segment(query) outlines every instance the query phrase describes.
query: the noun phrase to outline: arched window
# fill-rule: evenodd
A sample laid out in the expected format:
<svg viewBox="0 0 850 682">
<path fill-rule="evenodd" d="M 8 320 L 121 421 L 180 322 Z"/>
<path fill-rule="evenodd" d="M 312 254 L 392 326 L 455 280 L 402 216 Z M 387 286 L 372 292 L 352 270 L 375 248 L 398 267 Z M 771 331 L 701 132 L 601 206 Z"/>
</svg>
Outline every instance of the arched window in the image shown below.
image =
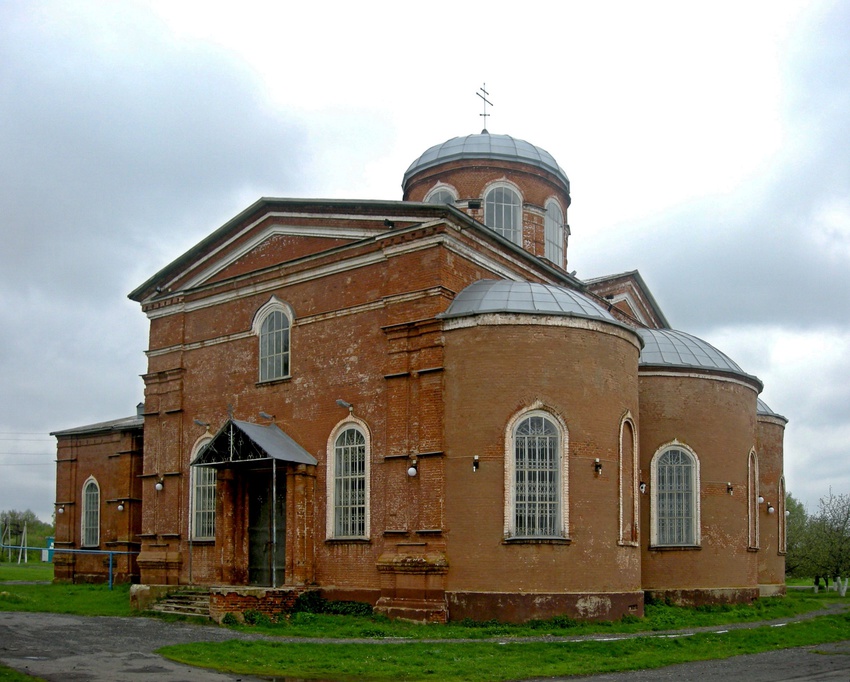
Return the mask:
<svg viewBox="0 0 850 682">
<path fill-rule="evenodd" d="M 781 475 L 779 483 L 777 504 L 778 538 L 778 554 L 783 555 L 787 553 L 787 526 L 785 478 Z"/>
<path fill-rule="evenodd" d="M 759 507 L 758 502 L 759 494 L 759 476 L 758 459 L 755 450 L 751 450 L 748 457 L 748 485 L 747 489 L 748 501 L 748 548 L 752 550 L 758 549 L 760 545 L 759 538 Z"/>
<path fill-rule="evenodd" d="M 456 194 L 446 185 L 437 185 L 426 197 L 425 202 L 433 204 L 446 204 L 453 205 L 457 199 Z"/>
<path fill-rule="evenodd" d="M 638 540 L 638 442 L 636 428 L 629 412 L 621 419 L 620 430 L 619 475 L 620 499 L 620 544 L 629 545 L 636 545 Z"/>
<path fill-rule="evenodd" d="M 522 245 L 522 222 L 521 199 L 518 193 L 510 187 L 499 185 L 488 190 L 485 196 L 485 212 L 484 221 L 486 225 L 504 237 L 517 244 Z"/>
<path fill-rule="evenodd" d="M 273 296 L 256 314 L 252 328 L 259 338 L 259 382 L 279 380 L 290 376 L 290 332 L 292 316 L 290 308 Z"/>
<path fill-rule="evenodd" d="M 509 505 L 506 511 L 506 536 L 518 538 L 554 538 L 565 537 L 567 533 L 565 452 L 566 448 L 566 430 L 552 415 L 540 409 L 522 414 L 510 426 L 506 468 L 506 485 L 510 491 Z"/>
<path fill-rule="evenodd" d="M 700 544 L 699 501 L 699 462 L 695 454 L 685 446 L 677 444 L 665 448 L 656 453 L 651 464 L 652 486 L 652 513 L 651 544 L 655 546 L 696 546 Z"/>
<path fill-rule="evenodd" d="M 191 510 L 191 535 L 193 540 L 215 540 L 216 496 L 217 472 L 212 466 L 191 466 L 191 498 L 190 502 Z M 190 461 L 194 460 L 200 450 L 208 443 L 210 439 L 205 439 L 197 444 Z"/>
<path fill-rule="evenodd" d="M 81 533 L 82 547 L 91 547 L 99 545 L 100 516 L 100 493 L 98 484 L 94 478 L 90 478 L 84 483 L 82 495 Z"/>
<path fill-rule="evenodd" d="M 369 526 L 369 451 L 368 432 L 363 425 L 352 422 L 344 422 L 335 431 L 329 451 L 328 499 L 329 503 L 328 516 L 328 538 L 367 538 Z"/>
<path fill-rule="evenodd" d="M 563 212 L 559 204 L 553 200 L 549 200 L 546 204 L 546 210 L 544 223 L 545 245 L 545 250 L 544 254 L 547 259 L 561 267 L 564 267 L 564 217 Z"/>
</svg>

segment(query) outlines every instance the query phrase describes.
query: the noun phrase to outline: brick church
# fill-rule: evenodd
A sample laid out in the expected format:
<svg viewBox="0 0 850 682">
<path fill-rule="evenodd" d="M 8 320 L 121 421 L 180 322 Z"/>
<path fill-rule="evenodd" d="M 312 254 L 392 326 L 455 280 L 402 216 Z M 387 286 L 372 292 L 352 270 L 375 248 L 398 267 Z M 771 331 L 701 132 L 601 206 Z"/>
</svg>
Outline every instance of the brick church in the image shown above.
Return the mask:
<svg viewBox="0 0 850 682">
<path fill-rule="evenodd" d="M 637 271 L 581 281 L 568 268 L 570 183 L 552 155 L 526 141 L 485 131 L 441 143 L 425 151 L 404 173 L 401 202 L 261 198 L 129 294 L 151 321 L 144 401 L 132 417 L 57 432 L 57 548 L 90 551 L 56 554 L 56 580 L 104 580 L 111 549 L 116 579 L 135 582 L 133 595 L 140 605 L 182 586 L 207 586 L 219 615 L 247 603 L 270 610 L 303 589 L 319 589 L 327 598 L 365 600 L 390 617 L 438 621 L 463 619 L 516 621 L 561 615 L 606 620 L 641 614 L 647 596 L 683 603 L 736 602 L 783 593 L 785 540 L 783 434 L 786 421 L 758 399 L 763 384 L 706 341 L 672 328 Z"/>
</svg>

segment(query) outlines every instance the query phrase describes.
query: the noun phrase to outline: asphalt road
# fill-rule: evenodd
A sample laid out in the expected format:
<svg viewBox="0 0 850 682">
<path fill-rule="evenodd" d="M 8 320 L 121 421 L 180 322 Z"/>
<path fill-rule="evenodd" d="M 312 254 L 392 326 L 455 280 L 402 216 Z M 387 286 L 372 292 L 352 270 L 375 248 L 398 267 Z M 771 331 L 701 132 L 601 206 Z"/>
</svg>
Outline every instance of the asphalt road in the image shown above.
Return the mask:
<svg viewBox="0 0 850 682">
<path fill-rule="evenodd" d="M 185 642 L 264 638 L 219 627 L 167 622 L 152 618 L 89 617 L 39 613 L 0 612 L 0 661 L 11 668 L 54 682 L 136 682 L 143 679 L 159 682 L 255 681 L 259 678 L 222 674 L 173 663 L 153 653 L 160 646 Z M 698 680 L 702 682 L 727 682 L 739 680 L 750 682 L 811 681 L 850 682 L 850 640 L 839 643 L 742 656 L 724 660 L 700 662 L 653 670 L 575 678 L 569 678 L 569 682 L 642 682 L 660 680 Z"/>
</svg>

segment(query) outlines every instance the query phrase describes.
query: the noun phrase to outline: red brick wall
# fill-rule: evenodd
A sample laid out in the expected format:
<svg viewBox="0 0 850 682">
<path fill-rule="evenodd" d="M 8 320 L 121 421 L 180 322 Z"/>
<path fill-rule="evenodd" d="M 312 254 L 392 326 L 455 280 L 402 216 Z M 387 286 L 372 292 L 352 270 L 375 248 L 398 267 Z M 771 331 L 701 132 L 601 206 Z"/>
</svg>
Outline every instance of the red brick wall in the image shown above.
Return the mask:
<svg viewBox="0 0 850 682">
<path fill-rule="evenodd" d="M 691 448 L 699 458 L 701 483 L 700 493 L 702 542 L 700 549 L 654 549 L 650 547 L 650 510 L 651 486 L 642 498 L 641 521 L 642 529 L 642 578 L 644 589 L 657 593 L 699 590 L 707 592 L 724 588 L 755 589 L 757 585 L 757 554 L 748 550 L 747 465 L 750 450 L 755 444 L 755 420 L 756 390 L 738 382 L 694 376 L 661 376 L 642 373 L 640 377 L 640 451 L 642 480 L 650 483 L 650 463 L 658 449 L 675 439 Z M 732 482 L 734 494 L 728 495 L 727 484 Z"/>
<path fill-rule="evenodd" d="M 91 476 L 95 478 L 100 488 L 100 543 L 96 546 L 83 549 L 123 552 L 136 552 L 140 548 L 138 535 L 141 516 L 141 488 L 138 476 L 141 472 L 142 458 L 142 434 L 140 428 L 126 430 L 88 433 L 58 437 L 56 506 L 64 512 L 56 514 L 55 565 L 55 579 L 59 581 L 78 582 L 100 582 L 108 579 L 108 554 L 76 554 L 59 551 L 65 549 L 82 549 L 81 538 L 82 487 Z M 136 581 L 140 575 L 134 556 L 113 554 L 113 579 L 118 582 Z M 119 502 L 123 502 L 123 511 L 118 510 Z"/>
<path fill-rule="evenodd" d="M 783 459 L 784 421 L 776 418 L 760 416 L 758 420 L 758 440 L 757 451 L 759 459 L 759 489 L 766 502 L 759 507 L 760 533 L 759 569 L 758 580 L 760 585 L 784 586 L 785 576 L 785 559 L 784 552 L 780 552 L 779 539 L 780 524 L 785 524 L 784 500 L 780 492 L 780 480 L 783 475 Z M 772 504 L 777 511 L 772 515 L 766 513 L 767 503 Z"/>
<path fill-rule="evenodd" d="M 446 431 L 446 541 L 450 564 L 446 588 L 451 593 L 465 593 L 464 601 L 484 599 L 487 593 L 555 594 L 572 592 L 593 595 L 632 594 L 631 605 L 641 605 L 639 548 L 619 545 L 619 428 L 624 413 L 638 414 L 637 375 L 638 350 L 628 331 L 615 335 L 589 329 L 556 326 L 509 324 L 447 330 L 445 351 Z M 569 480 L 570 544 L 506 544 L 504 540 L 506 426 L 514 415 L 537 405 L 560 416 L 569 430 Z M 623 601 L 612 600 L 602 609 L 606 617 L 620 616 L 608 611 Z M 595 474 L 594 461 L 598 457 L 603 465 L 602 475 Z M 479 456 L 479 469 L 473 472 L 473 456 Z"/>
</svg>

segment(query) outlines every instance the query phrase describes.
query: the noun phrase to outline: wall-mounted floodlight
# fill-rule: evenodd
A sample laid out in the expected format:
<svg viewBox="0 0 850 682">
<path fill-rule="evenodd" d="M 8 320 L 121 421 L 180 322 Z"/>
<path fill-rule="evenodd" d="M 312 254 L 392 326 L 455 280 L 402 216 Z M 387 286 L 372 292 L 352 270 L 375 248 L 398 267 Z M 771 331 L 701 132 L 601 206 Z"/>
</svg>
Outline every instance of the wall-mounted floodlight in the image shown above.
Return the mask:
<svg viewBox="0 0 850 682">
<path fill-rule="evenodd" d="M 599 458 L 595 458 L 594 463 L 594 469 L 596 476 L 601 475 L 603 466 L 602 463 Z"/>
<path fill-rule="evenodd" d="M 417 476 L 418 470 L 418 461 L 414 458 L 407 470 L 407 475 L 412 478 Z"/>
<path fill-rule="evenodd" d="M 62 514 L 64 514 L 65 510 L 64 505 L 60 505 L 57 509 L 57 513 L 61 515 Z"/>
<path fill-rule="evenodd" d="M 727 482 L 727 492 L 730 496 L 733 495 L 733 490 L 734 492 L 733 485 L 730 483 L 732 482 Z"/>
<path fill-rule="evenodd" d="M 769 503 L 767 503 L 767 513 L 770 514 L 774 514 L 775 512 L 775 508 Z"/>
<path fill-rule="evenodd" d="M 763 496 L 759 496 L 757 500 L 758 504 L 763 504 L 764 502 L 764 498 Z"/>
<path fill-rule="evenodd" d="M 209 428 L 210 424 L 207 422 L 201 420 L 201 419 L 196 418 L 192 421 L 197 425 L 205 428 Z"/>
<path fill-rule="evenodd" d="M 340 407 L 348 409 L 350 414 L 353 413 L 353 405 L 350 403 L 346 401 L 341 399 L 337 399 L 336 404 Z"/>
<path fill-rule="evenodd" d="M 260 411 L 258 415 L 262 418 L 273 422 L 275 420 L 275 416 L 268 413 L 264 411 Z"/>
<path fill-rule="evenodd" d="M 639 489 L 641 494 L 645 494 L 647 489 L 647 485 L 646 482 L 641 481 L 639 485 Z"/>
<path fill-rule="evenodd" d="M 477 472 L 478 469 L 480 464 L 478 455 L 473 456 L 473 472 Z"/>
<path fill-rule="evenodd" d="M 117 510 L 120 512 L 124 511 L 125 506 L 123 500 L 121 500 L 117 506 Z"/>
<path fill-rule="evenodd" d="M 164 487 L 164 479 L 160 476 L 154 486 L 156 491 L 162 491 Z"/>
</svg>

